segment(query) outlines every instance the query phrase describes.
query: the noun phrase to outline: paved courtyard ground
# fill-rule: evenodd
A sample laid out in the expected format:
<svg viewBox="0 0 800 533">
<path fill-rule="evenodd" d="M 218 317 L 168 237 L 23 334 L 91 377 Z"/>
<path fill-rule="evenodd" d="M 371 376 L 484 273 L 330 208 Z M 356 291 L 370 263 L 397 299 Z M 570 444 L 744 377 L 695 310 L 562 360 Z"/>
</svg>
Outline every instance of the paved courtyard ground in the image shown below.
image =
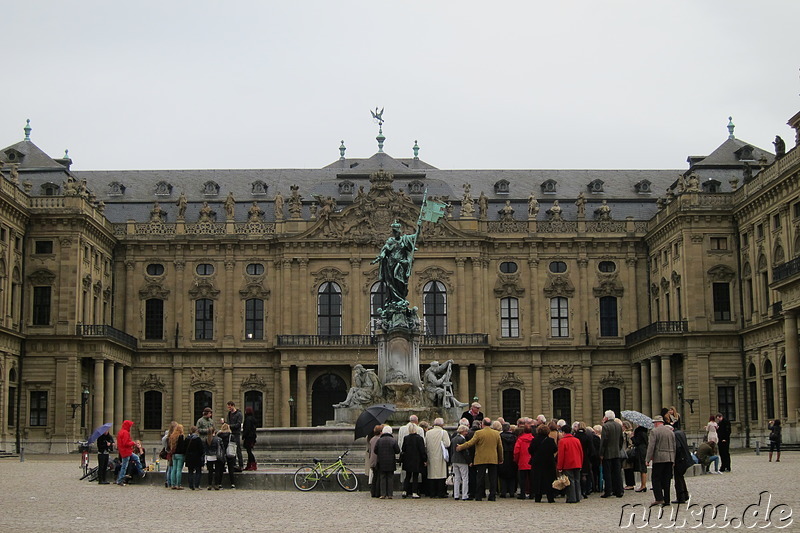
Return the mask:
<svg viewBox="0 0 800 533">
<path fill-rule="evenodd" d="M 672 523 L 668 512 L 658 519 L 656 507 L 646 520 L 644 513 L 653 496 L 651 492 L 636 494 L 628 490 L 623 498 L 600 499 L 598 494 L 574 506 L 560 500 L 554 504 L 515 500 L 471 502 L 425 499 L 401 499 L 398 492 L 393 500 L 372 499 L 368 493 L 276 491 L 245 490 L 199 491 L 172 491 L 158 486 L 132 485 L 127 487 L 105 486 L 78 480 L 78 456 L 40 457 L 28 455 L 24 463 L 16 459 L 0 459 L 0 532 L 82 532 L 86 531 L 145 532 L 206 531 L 223 533 L 255 531 L 303 532 L 308 531 L 348 532 L 413 530 L 417 532 L 490 531 L 619 531 L 621 517 L 630 531 L 641 525 L 643 530 Z M 781 524 L 784 531 L 800 531 L 800 518 L 791 514 L 800 510 L 800 452 L 784 452 L 781 463 L 767 463 L 767 456 L 751 452 L 733 455 L 733 473 L 687 478 L 692 496 L 692 514 L 681 505 L 674 529 L 689 529 L 700 524 L 699 517 L 705 512 L 700 530 L 713 523 L 719 526 L 732 519 L 727 529 L 743 529 L 747 525 L 764 526 L 771 517 L 773 528 Z M 728 516 L 711 518 L 711 505 L 725 505 Z M 746 514 L 744 525 L 736 521 Z"/>
</svg>

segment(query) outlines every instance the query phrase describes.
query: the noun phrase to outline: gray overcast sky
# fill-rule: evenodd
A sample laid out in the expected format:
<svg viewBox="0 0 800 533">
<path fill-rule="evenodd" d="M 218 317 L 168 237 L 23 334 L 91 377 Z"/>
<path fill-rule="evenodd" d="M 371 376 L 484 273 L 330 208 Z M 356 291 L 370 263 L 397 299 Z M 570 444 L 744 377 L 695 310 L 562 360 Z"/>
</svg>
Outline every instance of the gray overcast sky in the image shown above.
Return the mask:
<svg viewBox="0 0 800 533">
<path fill-rule="evenodd" d="M 339 140 L 345 139 L 348 157 L 368 157 L 378 150 L 369 109 L 385 106 L 385 151 L 394 157 L 411 157 L 414 140 L 419 139 L 420 158 L 439 168 L 685 168 L 687 155 L 706 155 L 726 139 L 727 116 L 733 115 L 737 137 L 769 150 L 777 133 L 792 147 L 795 139 L 785 121 L 800 109 L 797 41 L 800 1 L 697 0 L 653 2 L 619 0 L 433 1 L 138 1 L 131 2 L 42 0 L 5 5 L 0 41 L 5 52 L 1 94 L 7 104 L 0 127 L 0 146 L 20 141 L 26 118 L 32 120 L 32 141 L 55 158 L 68 148 L 76 169 L 259 168 L 318 168 L 338 159 Z"/>
</svg>

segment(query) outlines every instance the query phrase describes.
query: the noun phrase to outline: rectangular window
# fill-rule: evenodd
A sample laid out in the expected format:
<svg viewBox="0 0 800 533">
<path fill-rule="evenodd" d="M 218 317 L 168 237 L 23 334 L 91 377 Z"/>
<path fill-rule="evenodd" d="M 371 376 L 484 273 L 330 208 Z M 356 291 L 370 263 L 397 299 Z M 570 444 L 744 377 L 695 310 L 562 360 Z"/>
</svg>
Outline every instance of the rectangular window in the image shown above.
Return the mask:
<svg viewBox="0 0 800 533">
<path fill-rule="evenodd" d="M 16 387 L 10 386 L 8 390 L 8 399 L 7 404 L 8 408 L 7 417 L 7 425 L 11 427 L 15 426 L 16 414 Z"/>
<path fill-rule="evenodd" d="M 146 391 L 144 394 L 143 409 L 143 429 L 154 429 L 159 430 L 162 426 L 162 393 L 158 391 Z"/>
<path fill-rule="evenodd" d="M 757 383 L 754 381 L 748 382 L 749 392 L 750 414 L 751 420 L 756 421 L 759 419 L 758 408 Z"/>
<path fill-rule="evenodd" d="M 600 297 L 600 333 L 601 337 L 614 337 L 618 336 L 617 298 L 612 296 Z"/>
<path fill-rule="evenodd" d="M 712 283 L 713 296 L 714 316 L 714 321 L 731 321 L 731 306 L 729 284 L 727 283 Z"/>
<path fill-rule="evenodd" d="M 773 229 L 780 229 L 781 227 L 781 222 L 780 215 L 776 213 L 773 217 Z"/>
<path fill-rule="evenodd" d="M 676 319 L 680 321 L 682 318 L 682 306 L 681 293 L 681 289 L 679 286 L 675 288 L 675 297 L 677 309 L 677 314 Z"/>
<path fill-rule="evenodd" d="M 774 390 L 773 387 L 773 379 L 769 378 L 764 380 L 764 384 L 763 385 L 764 389 L 765 401 L 765 413 L 767 418 L 771 419 L 775 418 Z"/>
<path fill-rule="evenodd" d="M 51 292 L 52 288 L 48 286 L 42 287 L 33 287 L 33 294 L 32 325 L 50 325 L 51 298 Z"/>
<path fill-rule="evenodd" d="M 762 224 L 758 224 L 756 227 L 756 238 L 759 239 L 763 239 L 764 235 L 764 229 Z"/>
<path fill-rule="evenodd" d="M 787 390 L 786 375 L 781 375 L 779 378 L 781 389 L 781 413 L 782 417 L 787 418 L 788 416 Z"/>
<path fill-rule="evenodd" d="M 41 240 L 39 241 L 35 241 L 35 254 L 53 254 L 53 240 Z"/>
<path fill-rule="evenodd" d="M 263 339 L 264 320 L 263 319 L 263 300 L 259 299 L 246 299 L 245 336 L 246 339 L 258 340 Z"/>
<path fill-rule="evenodd" d="M 201 299 L 195 301 L 195 340 L 208 340 L 213 339 L 213 300 L 209 299 Z"/>
<path fill-rule="evenodd" d="M 735 386 L 718 386 L 718 409 L 721 414 L 730 421 L 736 420 L 735 391 Z"/>
<path fill-rule="evenodd" d="M 550 299 L 551 337 L 569 337 L 568 303 L 568 298 L 559 297 Z"/>
<path fill-rule="evenodd" d="M 153 340 L 162 340 L 164 337 L 164 325 L 163 300 L 154 298 L 146 300 L 145 305 L 145 338 Z"/>
<path fill-rule="evenodd" d="M 742 233 L 741 237 L 742 239 L 742 247 L 748 247 L 749 245 L 749 237 L 748 233 L 744 232 L 746 233 Z"/>
<path fill-rule="evenodd" d="M 506 338 L 519 337 L 519 321 L 518 298 L 503 298 L 501 301 L 501 336 Z"/>
<path fill-rule="evenodd" d="M 728 241 L 727 237 L 711 237 L 710 240 L 711 250 L 728 250 Z"/>
<path fill-rule="evenodd" d="M 35 426 L 39 427 L 47 425 L 48 395 L 48 391 L 30 391 L 30 426 Z"/>
<path fill-rule="evenodd" d="M 794 218 L 800 218 L 800 202 L 798 202 L 793 204 L 793 214 Z"/>
</svg>

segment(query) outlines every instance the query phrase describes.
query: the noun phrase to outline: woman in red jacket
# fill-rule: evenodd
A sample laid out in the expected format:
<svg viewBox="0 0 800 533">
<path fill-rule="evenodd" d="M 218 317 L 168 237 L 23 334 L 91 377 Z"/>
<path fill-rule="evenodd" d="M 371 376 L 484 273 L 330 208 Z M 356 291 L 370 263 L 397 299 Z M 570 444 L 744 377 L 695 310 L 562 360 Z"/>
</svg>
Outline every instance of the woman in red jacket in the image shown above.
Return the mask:
<svg viewBox="0 0 800 533">
<path fill-rule="evenodd" d="M 116 483 L 119 485 L 124 485 L 124 481 L 127 473 L 129 462 L 133 461 L 136 467 L 139 476 L 144 477 L 144 473 L 138 456 L 133 453 L 136 444 L 131 437 L 130 430 L 134 423 L 130 420 L 125 420 L 122 424 L 121 428 L 117 436 L 117 448 L 122 461 L 118 476 Z"/>
<path fill-rule="evenodd" d="M 557 470 L 566 474 L 571 484 L 566 489 L 566 503 L 577 503 L 581 500 L 580 474 L 583 463 L 583 448 L 579 440 L 571 434 L 571 427 L 568 423 L 560 428 L 561 436 L 558 442 L 558 447 Z"/>
<path fill-rule="evenodd" d="M 514 462 L 518 465 L 519 489 L 518 499 L 525 499 L 527 494 L 528 499 L 533 499 L 533 485 L 531 476 L 530 451 L 529 453 L 530 444 L 533 439 L 533 433 L 530 425 L 526 423 L 523 427 L 523 431 L 518 437 L 513 452 L 513 456 Z"/>
</svg>

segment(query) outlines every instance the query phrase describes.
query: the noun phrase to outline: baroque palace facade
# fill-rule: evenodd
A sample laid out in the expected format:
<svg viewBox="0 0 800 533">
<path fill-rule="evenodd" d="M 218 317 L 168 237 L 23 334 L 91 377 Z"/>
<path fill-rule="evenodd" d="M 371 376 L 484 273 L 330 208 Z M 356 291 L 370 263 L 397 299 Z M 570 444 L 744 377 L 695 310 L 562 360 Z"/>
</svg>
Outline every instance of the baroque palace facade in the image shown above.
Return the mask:
<svg viewBox="0 0 800 533">
<path fill-rule="evenodd" d="M 261 427 L 324 425 L 349 389 L 353 365 L 376 366 L 375 319 L 383 298 L 374 260 L 395 219 L 413 233 L 423 194 L 448 202 L 446 218 L 421 228 L 408 297 L 422 318 L 421 362 L 454 360 L 453 391 L 461 401 L 479 400 L 489 416 L 538 415 L 597 423 L 605 409 L 633 409 L 658 415 L 662 406 L 676 406 L 690 435 L 699 438 L 710 414 L 720 411 L 732 421 L 735 445 L 763 438 L 769 419 L 783 418 L 785 440 L 797 441 L 800 392 L 797 315 L 800 305 L 800 150 L 776 144 L 774 154 L 736 138 L 730 123 L 728 138 L 708 156 L 689 157 L 689 170 L 438 170 L 417 157 L 395 159 L 382 150 L 367 159 L 348 159 L 343 142 L 338 160 L 322 169 L 134 171 L 74 171 L 69 158 L 51 158 L 31 142 L 29 124 L 23 140 L 0 151 L 0 447 L 38 452 L 65 452 L 96 425 L 131 418 L 139 438 L 154 442 L 172 419 L 191 424 L 207 404 L 220 416 L 228 399 L 254 408 Z M 800 112 L 788 124 L 800 132 Z"/>
</svg>

